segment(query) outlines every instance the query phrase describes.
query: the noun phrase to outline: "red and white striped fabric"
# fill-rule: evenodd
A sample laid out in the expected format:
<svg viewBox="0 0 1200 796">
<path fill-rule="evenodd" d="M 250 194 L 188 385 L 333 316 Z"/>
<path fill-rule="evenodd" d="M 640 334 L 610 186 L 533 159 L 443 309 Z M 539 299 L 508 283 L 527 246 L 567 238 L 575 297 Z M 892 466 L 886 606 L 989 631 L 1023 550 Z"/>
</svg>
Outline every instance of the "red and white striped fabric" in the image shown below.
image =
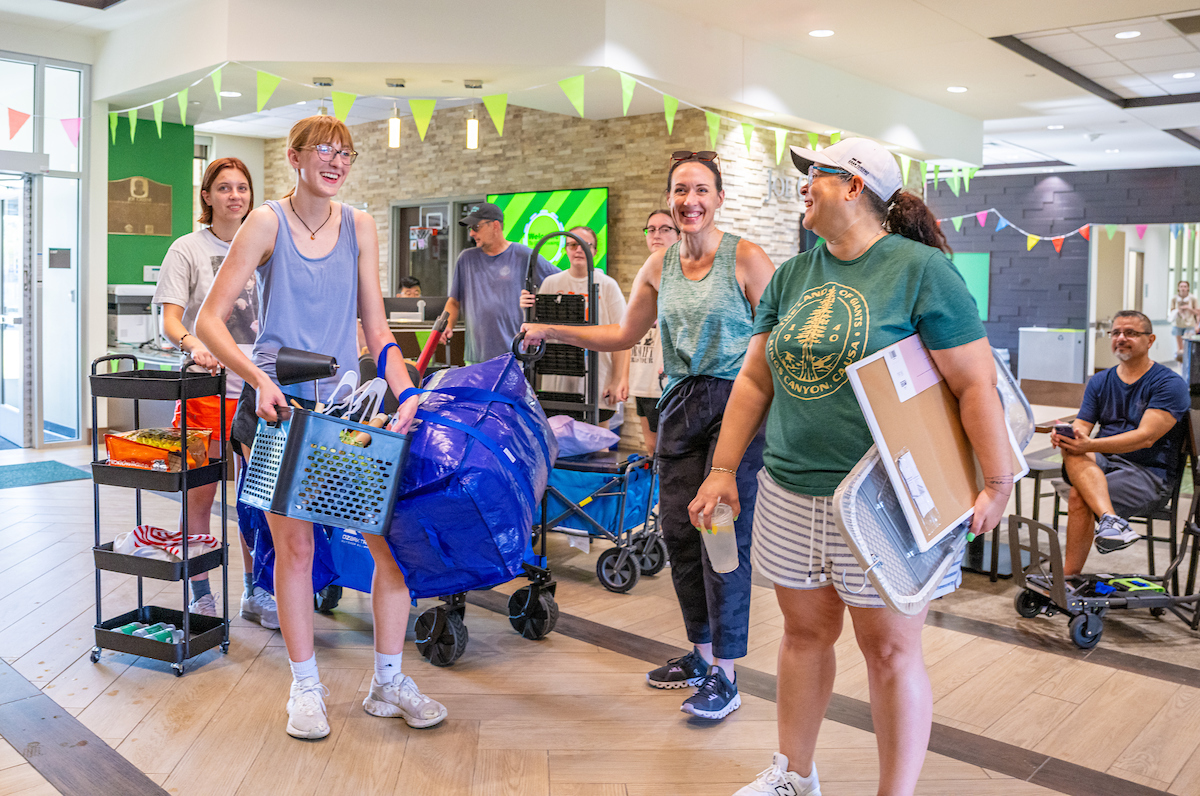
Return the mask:
<svg viewBox="0 0 1200 796">
<path fill-rule="evenodd" d="M 136 526 L 133 532 L 136 546 L 145 546 L 154 547 L 164 550 L 177 558 L 182 558 L 182 535 L 177 531 L 172 532 L 164 529 L 148 525 Z M 188 539 L 189 549 L 199 544 L 214 548 L 218 546 L 218 540 L 212 534 L 189 534 Z"/>
</svg>

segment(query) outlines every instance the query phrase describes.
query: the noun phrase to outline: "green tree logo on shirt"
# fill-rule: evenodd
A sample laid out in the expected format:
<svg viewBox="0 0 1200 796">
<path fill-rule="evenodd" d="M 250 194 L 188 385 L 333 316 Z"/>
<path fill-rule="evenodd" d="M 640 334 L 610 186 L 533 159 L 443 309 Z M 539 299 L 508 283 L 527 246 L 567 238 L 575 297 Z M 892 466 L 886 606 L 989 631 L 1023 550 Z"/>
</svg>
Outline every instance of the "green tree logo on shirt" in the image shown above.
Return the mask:
<svg viewBox="0 0 1200 796">
<path fill-rule="evenodd" d="M 788 393 L 803 400 L 818 399 L 835 391 L 846 382 L 846 367 L 861 358 L 866 346 L 869 321 L 868 307 L 861 293 L 838 283 L 830 282 L 806 291 L 772 332 L 768 340 L 768 355 L 781 384 Z"/>
</svg>

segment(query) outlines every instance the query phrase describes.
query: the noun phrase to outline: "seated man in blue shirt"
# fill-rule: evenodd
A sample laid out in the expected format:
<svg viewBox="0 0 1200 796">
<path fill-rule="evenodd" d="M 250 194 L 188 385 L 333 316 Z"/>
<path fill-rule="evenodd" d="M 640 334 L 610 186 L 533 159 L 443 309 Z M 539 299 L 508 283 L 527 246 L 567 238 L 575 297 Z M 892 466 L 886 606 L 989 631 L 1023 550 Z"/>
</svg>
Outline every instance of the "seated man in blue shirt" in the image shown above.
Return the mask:
<svg viewBox="0 0 1200 796">
<path fill-rule="evenodd" d="M 1064 573 L 1068 577 L 1080 574 L 1093 541 L 1101 554 L 1119 550 L 1136 542 L 1140 535 L 1123 519 L 1154 507 L 1169 494 L 1176 477 L 1184 426 L 1178 423 L 1189 408 L 1188 386 L 1179 375 L 1148 357 L 1155 338 L 1150 320 L 1140 312 L 1128 310 L 1115 314 L 1109 333 L 1113 352 L 1120 364 L 1089 379 L 1079 412 L 1072 425 L 1075 437 L 1053 433 L 1050 441 L 1062 451 L 1064 479 L 1073 486 L 1069 498 Z M 1096 439 L 1088 438 L 1097 421 L 1102 426 Z"/>
</svg>

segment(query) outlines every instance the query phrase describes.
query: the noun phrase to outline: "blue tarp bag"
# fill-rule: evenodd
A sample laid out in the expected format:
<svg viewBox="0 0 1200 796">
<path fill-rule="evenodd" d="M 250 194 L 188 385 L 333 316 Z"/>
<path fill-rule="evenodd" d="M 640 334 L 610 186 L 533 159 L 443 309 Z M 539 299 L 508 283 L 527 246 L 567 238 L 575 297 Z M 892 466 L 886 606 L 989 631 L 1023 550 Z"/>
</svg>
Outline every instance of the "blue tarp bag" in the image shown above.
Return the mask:
<svg viewBox="0 0 1200 796">
<path fill-rule="evenodd" d="M 477 365 L 445 370 L 431 376 L 425 390 L 405 392 L 401 401 L 419 392 L 424 393 L 399 491 L 387 540 L 415 599 L 493 587 L 520 575 L 535 516 L 558 450 L 554 434 L 515 356 L 507 354 Z"/>
</svg>

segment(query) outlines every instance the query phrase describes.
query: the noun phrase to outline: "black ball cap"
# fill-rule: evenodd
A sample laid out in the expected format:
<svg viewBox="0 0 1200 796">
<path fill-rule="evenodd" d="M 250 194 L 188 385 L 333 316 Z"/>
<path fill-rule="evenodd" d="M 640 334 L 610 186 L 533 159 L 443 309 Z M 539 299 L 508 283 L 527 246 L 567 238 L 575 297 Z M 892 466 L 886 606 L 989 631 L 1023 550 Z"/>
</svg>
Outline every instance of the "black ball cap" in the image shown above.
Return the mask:
<svg viewBox="0 0 1200 796">
<path fill-rule="evenodd" d="M 494 204 L 488 203 L 482 203 L 470 206 L 468 215 L 459 221 L 460 226 L 472 226 L 481 221 L 503 221 L 503 213 L 499 207 Z"/>
</svg>

